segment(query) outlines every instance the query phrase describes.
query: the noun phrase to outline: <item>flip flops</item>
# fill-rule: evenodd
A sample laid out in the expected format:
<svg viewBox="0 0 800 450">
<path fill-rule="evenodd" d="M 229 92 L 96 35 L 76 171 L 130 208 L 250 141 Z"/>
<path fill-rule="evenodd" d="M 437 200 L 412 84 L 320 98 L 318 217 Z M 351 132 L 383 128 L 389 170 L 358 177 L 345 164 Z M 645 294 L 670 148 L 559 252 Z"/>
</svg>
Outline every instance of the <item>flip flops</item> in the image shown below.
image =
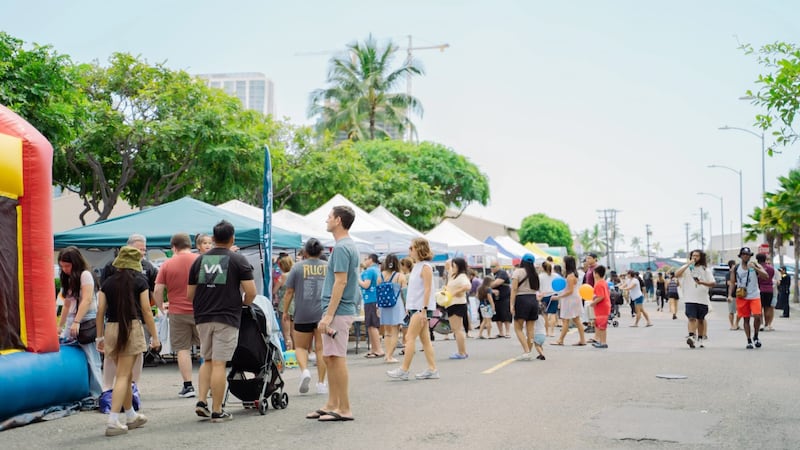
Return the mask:
<svg viewBox="0 0 800 450">
<path fill-rule="evenodd" d="M 371 352 L 368 353 L 363 356 L 368 359 L 381 358 L 385 357 L 385 354 L 379 354 Z"/>
<path fill-rule="evenodd" d="M 306 415 L 305 418 L 308 419 L 318 419 L 323 416 L 330 415 L 331 413 L 320 409 Z"/>
<path fill-rule="evenodd" d="M 355 421 L 354 417 L 349 417 L 343 416 L 335 412 L 328 412 L 318 418 L 318 422 L 328 422 L 349 421 Z"/>
</svg>

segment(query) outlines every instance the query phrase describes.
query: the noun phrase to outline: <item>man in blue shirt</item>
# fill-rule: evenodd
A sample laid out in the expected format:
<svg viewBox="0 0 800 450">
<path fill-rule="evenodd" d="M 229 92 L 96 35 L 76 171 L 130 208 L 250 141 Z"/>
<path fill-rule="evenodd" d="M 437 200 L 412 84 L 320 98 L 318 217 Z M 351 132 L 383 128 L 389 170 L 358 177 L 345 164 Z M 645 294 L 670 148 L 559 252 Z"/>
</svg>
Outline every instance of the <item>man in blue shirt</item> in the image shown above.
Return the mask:
<svg viewBox="0 0 800 450">
<path fill-rule="evenodd" d="M 364 314 L 365 318 L 364 323 L 367 329 L 370 346 L 370 351 L 364 356 L 367 358 L 382 358 L 386 354 L 381 350 L 380 339 L 380 321 L 377 310 L 377 289 L 378 279 L 380 274 L 377 254 L 370 254 L 365 258 L 363 262 L 365 269 L 361 274 L 359 285 L 362 289 L 362 295 L 364 307 Z"/>
<path fill-rule="evenodd" d="M 324 407 L 306 415 L 306 419 L 316 419 L 323 422 L 338 421 L 354 421 L 349 401 L 348 382 L 348 373 L 346 358 L 349 330 L 356 313 L 356 304 L 358 297 L 358 277 L 359 255 L 357 247 L 349 234 L 349 230 L 355 218 L 354 210 L 348 206 L 337 206 L 332 209 L 326 221 L 327 231 L 331 232 L 336 242 L 329 259 L 329 263 L 322 290 L 322 310 L 323 314 L 318 326 L 322 332 L 323 356 L 328 371 L 329 393 L 327 402 Z"/>
</svg>

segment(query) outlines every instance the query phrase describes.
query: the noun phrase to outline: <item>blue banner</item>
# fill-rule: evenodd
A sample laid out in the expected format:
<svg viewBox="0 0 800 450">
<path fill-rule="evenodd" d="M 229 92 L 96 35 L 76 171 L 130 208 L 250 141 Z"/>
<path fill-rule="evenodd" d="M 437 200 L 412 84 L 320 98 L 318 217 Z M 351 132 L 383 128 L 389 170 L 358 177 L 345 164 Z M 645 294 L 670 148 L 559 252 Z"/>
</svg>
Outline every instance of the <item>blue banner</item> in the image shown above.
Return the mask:
<svg viewBox="0 0 800 450">
<path fill-rule="evenodd" d="M 272 220 L 273 198 L 272 182 L 271 157 L 268 146 L 265 146 L 264 151 L 265 158 L 264 163 L 264 178 L 262 203 L 263 211 L 262 246 L 264 250 L 263 279 L 264 290 L 263 294 L 272 302 L 272 274 L 273 270 L 272 261 Z"/>
</svg>

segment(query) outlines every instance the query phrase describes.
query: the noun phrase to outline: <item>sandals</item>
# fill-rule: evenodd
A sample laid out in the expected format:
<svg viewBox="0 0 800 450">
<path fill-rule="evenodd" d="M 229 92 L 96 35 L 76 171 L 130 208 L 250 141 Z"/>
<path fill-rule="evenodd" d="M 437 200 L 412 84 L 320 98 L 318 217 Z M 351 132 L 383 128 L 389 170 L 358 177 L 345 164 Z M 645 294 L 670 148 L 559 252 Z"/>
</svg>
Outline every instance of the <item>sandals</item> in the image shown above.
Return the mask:
<svg viewBox="0 0 800 450">
<path fill-rule="evenodd" d="M 305 418 L 308 419 L 319 419 L 321 416 L 330 415 L 331 413 L 320 409 L 306 415 Z"/>
<path fill-rule="evenodd" d="M 565 345 L 564 344 L 563 342 L 550 342 L 550 345 L 561 346 Z"/>
<path fill-rule="evenodd" d="M 368 353 L 364 355 L 364 357 L 369 359 L 380 358 L 384 358 L 385 356 L 385 354 L 379 354 L 371 352 Z"/>
</svg>

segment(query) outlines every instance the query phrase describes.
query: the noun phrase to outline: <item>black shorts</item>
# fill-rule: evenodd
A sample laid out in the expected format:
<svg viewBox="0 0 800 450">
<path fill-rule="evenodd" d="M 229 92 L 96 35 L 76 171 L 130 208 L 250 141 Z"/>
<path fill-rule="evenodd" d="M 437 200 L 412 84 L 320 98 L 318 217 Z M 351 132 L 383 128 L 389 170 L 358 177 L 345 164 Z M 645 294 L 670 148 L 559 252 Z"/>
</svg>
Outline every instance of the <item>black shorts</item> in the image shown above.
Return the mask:
<svg viewBox="0 0 800 450">
<path fill-rule="evenodd" d="M 536 295 L 528 294 L 523 295 L 517 295 L 515 301 L 515 309 L 514 320 L 535 321 L 538 319 L 539 313 L 539 302 Z"/>
<path fill-rule="evenodd" d="M 685 303 L 685 313 L 688 318 L 693 319 L 704 320 L 707 314 L 709 309 L 708 305 L 699 304 L 695 303 Z"/>
<path fill-rule="evenodd" d="M 760 292 L 760 297 L 761 301 L 762 311 L 766 308 L 772 306 L 772 302 L 773 294 L 772 292 Z"/>
<path fill-rule="evenodd" d="M 375 328 L 379 328 L 381 326 L 379 317 L 377 313 L 377 302 L 370 303 L 364 304 L 364 314 L 365 318 L 364 323 L 367 328 L 371 327 Z"/>
<path fill-rule="evenodd" d="M 495 313 L 492 318 L 492 322 L 511 322 L 512 320 L 510 309 L 510 300 L 505 299 L 501 300 L 497 299 L 499 300 L 495 300 Z"/>
<path fill-rule="evenodd" d="M 295 331 L 305 333 L 313 333 L 316 329 L 318 324 L 316 322 L 314 323 L 302 324 L 294 323 L 293 327 Z"/>
<path fill-rule="evenodd" d="M 448 316 L 457 316 L 463 319 L 467 316 L 468 312 L 466 304 L 457 304 L 447 307 L 446 310 Z"/>
</svg>

